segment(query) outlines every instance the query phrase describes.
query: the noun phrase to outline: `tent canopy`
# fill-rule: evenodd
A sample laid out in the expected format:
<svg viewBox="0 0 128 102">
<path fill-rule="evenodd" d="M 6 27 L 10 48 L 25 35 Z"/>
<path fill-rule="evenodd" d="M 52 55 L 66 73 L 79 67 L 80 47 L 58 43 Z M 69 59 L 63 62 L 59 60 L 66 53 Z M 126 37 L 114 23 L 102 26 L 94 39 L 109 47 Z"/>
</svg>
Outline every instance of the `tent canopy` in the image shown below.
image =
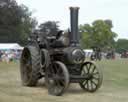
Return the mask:
<svg viewBox="0 0 128 102">
<path fill-rule="evenodd" d="M 85 49 L 82 51 L 87 52 L 91 52 L 92 54 L 93 50 L 91 49 Z"/>
<path fill-rule="evenodd" d="M 18 50 L 22 50 L 24 48 L 19 45 L 20 44 L 14 43 L 0 43 L 0 50 L 7 50 L 11 49 L 9 50 L 13 49 L 16 50 L 14 49 Z"/>
</svg>

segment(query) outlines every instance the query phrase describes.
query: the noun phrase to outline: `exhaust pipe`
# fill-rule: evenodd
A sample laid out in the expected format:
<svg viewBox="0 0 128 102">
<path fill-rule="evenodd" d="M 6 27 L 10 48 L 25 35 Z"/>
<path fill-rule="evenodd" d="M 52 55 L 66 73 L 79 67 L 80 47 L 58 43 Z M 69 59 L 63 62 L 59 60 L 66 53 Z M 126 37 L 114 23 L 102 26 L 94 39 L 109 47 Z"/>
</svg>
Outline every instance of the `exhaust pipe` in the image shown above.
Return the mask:
<svg viewBox="0 0 128 102">
<path fill-rule="evenodd" d="M 71 28 L 70 41 L 71 46 L 79 46 L 80 45 L 79 42 L 80 38 L 80 34 L 78 32 L 78 15 L 79 7 L 70 7 L 70 20 Z"/>
</svg>

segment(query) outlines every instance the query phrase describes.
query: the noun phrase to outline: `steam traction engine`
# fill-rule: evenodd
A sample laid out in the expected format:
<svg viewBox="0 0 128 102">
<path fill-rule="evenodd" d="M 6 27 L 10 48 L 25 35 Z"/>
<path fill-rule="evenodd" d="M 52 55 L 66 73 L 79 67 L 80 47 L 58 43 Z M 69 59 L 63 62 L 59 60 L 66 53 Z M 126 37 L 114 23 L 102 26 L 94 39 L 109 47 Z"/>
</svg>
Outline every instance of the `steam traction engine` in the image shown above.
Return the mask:
<svg viewBox="0 0 128 102">
<path fill-rule="evenodd" d="M 36 85 L 38 80 L 43 77 L 45 78 L 46 85 L 48 89 L 48 93 L 54 95 L 58 96 L 64 94 L 62 93 L 66 90 L 70 83 L 79 83 L 80 87 L 86 91 L 93 92 L 94 92 L 101 86 L 102 82 L 102 74 L 94 62 L 89 61 L 85 61 L 85 56 L 83 51 L 80 46 L 79 39 L 80 41 L 80 35 L 78 32 L 78 12 L 79 8 L 77 7 L 70 7 L 71 21 L 71 30 L 68 34 L 61 31 L 56 34 L 56 36 L 45 36 L 47 35 L 43 34 L 40 36 L 32 36 L 27 46 L 23 49 L 20 62 L 20 68 L 22 84 L 26 86 L 34 86 Z"/>
</svg>

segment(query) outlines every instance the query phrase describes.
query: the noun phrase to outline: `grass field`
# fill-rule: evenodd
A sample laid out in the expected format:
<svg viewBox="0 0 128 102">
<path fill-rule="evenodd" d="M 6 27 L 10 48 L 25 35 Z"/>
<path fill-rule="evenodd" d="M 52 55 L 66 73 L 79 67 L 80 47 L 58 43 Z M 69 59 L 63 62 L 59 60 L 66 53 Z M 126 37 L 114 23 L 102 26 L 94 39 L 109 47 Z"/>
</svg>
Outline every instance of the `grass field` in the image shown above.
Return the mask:
<svg viewBox="0 0 128 102">
<path fill-rule="evenodd" d="M 38 87 L 23 87 L 21 84 L 19 68 L 19 65 L 14 63 L 7 64 L 5 63 L 0 63 L 0 102 L 128 102 L 128 60 L 126 59 L 121 59 L 117 60 L 104 60 L 100 62 L 97 62 L 99 66 L 102 69 L 104 78 L 102 87 L 96 92 L 95 93 L 91 93 L 85 92 L 80 88 L 78 84 L 71 84 L 69 88 L 65 93 L 63 96 L 59 97 L 48 95 L 47 90 L 43 82 L 39 82 L 41 83 L 36 86 Z"/>
</svg>

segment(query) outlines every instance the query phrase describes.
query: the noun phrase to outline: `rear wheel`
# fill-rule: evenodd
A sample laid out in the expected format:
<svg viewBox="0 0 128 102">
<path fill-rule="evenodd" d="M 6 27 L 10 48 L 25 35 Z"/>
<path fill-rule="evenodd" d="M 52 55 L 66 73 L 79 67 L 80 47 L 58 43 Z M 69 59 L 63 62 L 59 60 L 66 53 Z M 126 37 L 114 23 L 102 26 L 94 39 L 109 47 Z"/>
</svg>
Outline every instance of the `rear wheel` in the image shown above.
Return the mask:
<svg viewBox="0 0 128 102">
<path fill-rule="evenodd" d="M 69 82 L 69 75 L 68 71 L 66 67 L 62 62 L 56 61 L 52 63 L 51 66 L 49 66 L 46 70 L 46 82 L 48 89 L 49 94 L 55 95 L 58 96 L 62 95 L 65 90 L 67 89 Z"/>
<path fill-rule="evenodd" d="M 95 63 L 91 62 L 86 62 L 82 65 L 81 70 L 81 76 L 88 76 L 88 78 L 79 83 L 81 88 L 85 90 L 91 92 L 95 92 L 99 87 L 100 89 L 100 87 L 102 83 L 103 78 L 101 70 L 97 67 Z"/>
<path fill-rule="evenodd" d="M 24 48 L 24 50 L 22 52 L 21 58 L 20 61 L 20 68 L 21 76 L 22 84 L 25 86 L 34 86 L 36 85 L 38 80 L 40 76 L 39 69 L 40 71 L 40 56 L 38 51 L 36 47 L 32 46 L 31 46 Z"/>
</svg>

